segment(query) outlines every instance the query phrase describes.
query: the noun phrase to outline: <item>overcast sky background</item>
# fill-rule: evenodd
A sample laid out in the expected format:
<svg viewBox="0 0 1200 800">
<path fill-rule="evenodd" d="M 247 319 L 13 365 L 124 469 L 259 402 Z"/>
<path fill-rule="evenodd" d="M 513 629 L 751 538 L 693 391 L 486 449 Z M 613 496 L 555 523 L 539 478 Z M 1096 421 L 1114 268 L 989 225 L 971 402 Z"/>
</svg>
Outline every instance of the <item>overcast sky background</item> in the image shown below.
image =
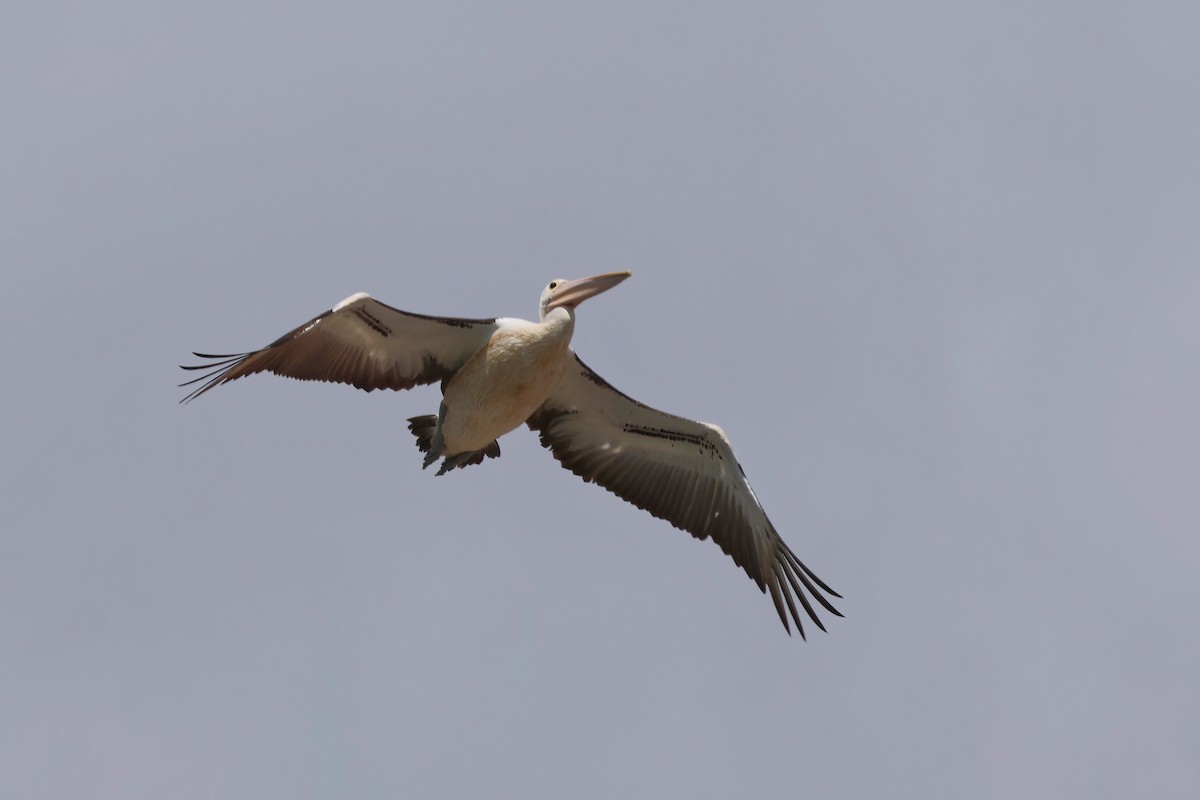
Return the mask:
<svg viewBox="0 0 1200 800">
<path fill-rule="evenodd" d="M 657 797 L 1200 797 L 1200 4 L 1180 2 L 638 3 L 6 3 L 0 11 L 0 189 L 2 413 L 0 572 L 0 796 L 16 798 Z M 766 597 L 721 553 L 566 473 L 523 429 L 504 439 L 502 459 L 440 479 L 424 471 L 403 419 L 437 410 L 437 389 L 382 395 L 258 376 L 177 406 L 187 354 L 257 348 L 357 290 L 409 311 L 532 318 L 546 281 L 623 269 L 633 278 L 580 309 L 574 346 L 605 379 L 649 405 L 722 424 L 776 527 L 800 557 L 845 597 L 827 632 L 788 638 Z"/>
</svg>

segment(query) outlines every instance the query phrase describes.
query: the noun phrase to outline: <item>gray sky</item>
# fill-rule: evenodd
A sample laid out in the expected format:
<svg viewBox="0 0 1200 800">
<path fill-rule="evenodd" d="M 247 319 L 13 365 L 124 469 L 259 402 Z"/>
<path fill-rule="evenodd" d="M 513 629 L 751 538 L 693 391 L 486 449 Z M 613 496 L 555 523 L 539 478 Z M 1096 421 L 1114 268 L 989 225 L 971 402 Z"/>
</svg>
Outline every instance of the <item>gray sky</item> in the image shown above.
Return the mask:
<svg viewBox="0 0 1200 800">
<path fill-rule="evenodd" d="M 1200 373 L 1200 6 L 1193 2 L 644 3 L 12 3 L 0 10 L 0 229 L 4 382 L 0 555 L 0 796 L 48 798 L 605 797 L 1200 797 Z M 437 389 L 382 395 L 261 377 L 239 382 L 180 408 L 177 367 L 191 351 L 234 352 L 260 346 L 357 290 L 420 313 L 532 316 L 547 280 L 631 268 L 633 279 L 581 308 L 574 346 L 601 375 L 642 402 L 723 425 L 779 532 L 845 599 L 827 634 L 786 637 L 769 602 L 724 555 L 569 475 L 523 430 L 504 439 L 501 460 L 440 479 L 423 471 L 403 419 L 437 410 Z"/>
</svg>

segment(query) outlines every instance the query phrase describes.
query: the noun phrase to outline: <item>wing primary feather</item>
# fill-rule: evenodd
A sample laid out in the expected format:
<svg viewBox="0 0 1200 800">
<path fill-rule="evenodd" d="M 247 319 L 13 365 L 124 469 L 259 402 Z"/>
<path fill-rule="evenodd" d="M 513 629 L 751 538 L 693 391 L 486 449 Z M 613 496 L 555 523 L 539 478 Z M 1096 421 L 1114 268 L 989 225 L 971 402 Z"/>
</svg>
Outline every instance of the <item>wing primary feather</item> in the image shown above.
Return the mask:
<svg viewBox="0 0 1200 800">
<path fill-rule="evenodd" d="M 217 368 L 224 365 L 232 363 L 243 358 L 248 354 L 233 355 L 235 356 L 221 357 L 228 360 L 194 365 L 179 365 L 181 369 L 190 371 Z"/>
<path fill-rule="evenodd" d="M 220 372 L 225 365 L 205 365 L 194 367 L 181 367 L 184 369 L 207 369 L 215 367 L 211 371 L 177 385 L 180 388 L 202 381 L 210 376 Z"/>
<path fill-rule="evenodd" d="M 843 617 L 842 613 L 836 609 L 810 581 L 810 577 L 815 579 L 811 572 L 785 545 L 784 555 L 795 568 L 795 574 L 812 595 L 827 610 L 837 616 Z M 835 596 L 840 598 L 841 596 L 826 587 L 818 580 L 818 584 Z"/>
<path fill-rule="evenodd" d="M 180 384 L 180 388 L 192 385 L 204 381 L 203 385 L 194 390 L 179 401 L 180 404 L 186 404 L 215 386 L 225 381 L 227 374 L 255 353 L 247 353 L 235 356 L 208 356 L 200 354 L 193 354 L 202 357 L 227 359 L 223 361 L 203 365 L 189 366 L 180 365 L 184 369 L 202 369 L 211 368 L 211 371 Z"/>
<path fill-rule="evenodd" d="M 781 570 L 791 587 L 796 597 L 798 597 L 801 603 L 808 615 L 812 620 L 822 631 L 826 630 L 823 624 L 815 612 L 798 583 L 797 578 L 789 563 L 784 563 L 776 562 L 777 566 L 777 570 Z M 795 615 L 795 610 L 793 606 L 793 615 Z"/>
<path fill-rule="evenodd" d="M 791 629 L 785 611 L 780 595 L 780 588 L 777 582 L 768 578 L 765 582 L 766 586 L 769 591 L 772 601 L 777 611 L 779 617 L 789 635 L 791 635 Z M 802 629 L 800 635 L 804 638 Z"/>
<path fill-rule="evenodd" d="M 204 380 L 222 370 L 219 369 L 212 372 L 207 373 L 177 385 L 177 388 L 182 388 Z"/>
<path fill-rule="evenodd" d="M 806 639 L 803 626 L 794 601 L 793 593 L 788 590 L 784 575 L 787 573 L 786 567 L 781 563 L 777 561 L 774 564 L 775 581 L 780 587 L 782 593 L 797 629 L 802 639 Z M 801 594 L 802 603 L 803 601 L 803 595 Z"/>
<path fill-rule="evenodd" d="M 824 591 L 840 599 L 843 597 L 840 594 L 828 586 L 805 565 L 788 549 L 788 555 L 795 563 L 805 575 Z M 835 609 L 827 605 L 827 608 L 837 614 Z"/>
</svg>

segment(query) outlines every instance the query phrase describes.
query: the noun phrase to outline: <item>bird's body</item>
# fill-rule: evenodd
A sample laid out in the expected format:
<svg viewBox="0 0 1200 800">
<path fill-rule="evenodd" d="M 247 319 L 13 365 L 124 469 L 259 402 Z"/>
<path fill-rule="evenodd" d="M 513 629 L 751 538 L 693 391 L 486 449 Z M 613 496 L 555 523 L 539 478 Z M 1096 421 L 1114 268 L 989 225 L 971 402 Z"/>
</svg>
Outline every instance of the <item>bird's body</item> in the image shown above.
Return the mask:
<svg viewBox="0 0 1200 800">
<path fill-rule="evenodd" d="M 550 283 L 542 293 L 538 323 L 511 318 L 471 319 L 426 316 L 398 310 L 359 292 L 259 351 L 225 356 L 195 355 L 216 361 L 184 369 L 213 369 L 193 382 L 202 384 L 184 398 L 186 402 L 223 383 L 263 370 L 298 379 L 347 383 L 368 391 L 378 388 L 401 389 L 441 381 L 443 397 L 438 414 L 410 418 L 409 427 L 425 456 L 424 467 L 442 458 L 438 475 L 500 456 L 498 438 L 524 424 L 539 433 L 541 441 L 567 469 L 701 539 L 711 538 L 771 597 L 786 629 L 789 616 L 804 635 L 795 600 L 822 630 L 809 597 L 837 616 L 841 615 L 821 592 L 840 597 L 811 572 L 781 540 L 756 498 L 721 428 L 654 410 L 619 392 L 586 366 L 570 348 L 576 305 L 630 277 L 628 272 Z"/>
<path fill-rule="evenodd" d="M 445 455 L 449 456 L 480 449 L 524 423 L 544 402 L 565 371 L 570 361 L 569 344 L 574 325 L 573 316 L 564 309 L 557 309 L 546 322 L 534 323 L 516 319 L 498 319 L 499 326 L 489 339 L 446 384 L 442 401 L 444 408 L 441 426 Z"/>
</svg>

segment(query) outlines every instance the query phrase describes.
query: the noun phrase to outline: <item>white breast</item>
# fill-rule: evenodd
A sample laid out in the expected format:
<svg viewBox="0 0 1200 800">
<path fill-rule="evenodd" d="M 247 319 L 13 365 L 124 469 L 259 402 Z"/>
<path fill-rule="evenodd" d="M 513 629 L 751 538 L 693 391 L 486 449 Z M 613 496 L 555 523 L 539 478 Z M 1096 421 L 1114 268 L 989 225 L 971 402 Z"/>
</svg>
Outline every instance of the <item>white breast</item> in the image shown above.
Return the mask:
<svg viewBox="0 0 1200 800">
<path fill-rule="evenodd" d="M 572 325 L 549 319 L 541 324 L 509 319 L 493 334 L 486 346 L 476 353 L 448 383 L 444 395 L 446 410 L 442 425 L 446 456 L 479 449 L 522 424 L 540 406 L 558 383 L 569 364 L 568 349 Z"/>
</svg>

